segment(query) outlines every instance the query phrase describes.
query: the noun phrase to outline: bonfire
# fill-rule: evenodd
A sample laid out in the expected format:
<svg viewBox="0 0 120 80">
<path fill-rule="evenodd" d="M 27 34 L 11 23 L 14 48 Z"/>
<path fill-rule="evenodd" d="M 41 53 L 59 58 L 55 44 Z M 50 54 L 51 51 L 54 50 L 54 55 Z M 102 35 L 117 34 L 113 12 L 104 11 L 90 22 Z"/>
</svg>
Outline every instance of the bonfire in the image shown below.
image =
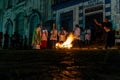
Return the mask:
<svg viewBox="0 0 120 80">
<path fill-rule="evenodd" d="M 62 44 L 58 42 L 57 44 L 56 42 L 56 48 L 67 48 L 68 49 L 72 48 L 73 44 L 72 46 L 72 43 L 74 39 L 74 35 L 71 33 L 70 33 L 67 38 L 65 42 L 62 43 Z"/>
</svg>

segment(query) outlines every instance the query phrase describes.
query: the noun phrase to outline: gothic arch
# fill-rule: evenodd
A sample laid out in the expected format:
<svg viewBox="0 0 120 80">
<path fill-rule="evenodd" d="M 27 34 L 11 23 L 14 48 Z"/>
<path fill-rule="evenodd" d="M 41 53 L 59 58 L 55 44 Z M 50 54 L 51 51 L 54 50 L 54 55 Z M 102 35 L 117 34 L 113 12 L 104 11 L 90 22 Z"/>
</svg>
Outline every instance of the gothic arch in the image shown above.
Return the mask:
<svg viewBox="0 0 120 80">
<path fill-rule="evenodd" d="M 13 32 L 13 23 L 11 19 L 8 19 L 5 25 L 5 34 L 6 32 L 10 35 L 8 36 L 12 36 Z"/>
<path fill-rule="evenodd" d="M 15 32 L 17 32 L 21 35 L 19 36 L 23 36 L 24 34 L 24 13 L 20 12 L 22 13 L 17 14 L 15 21 L 16 21 L 15 24 L 16 24 L 15 27 Z"/>
<path fill-rule="evenodd" d="M 4 28 L 4 34 L 3 32 L 4 37 L 3 40 L 4 38 L 3 42 L 4 46 L 6 42 L 7 43 L 9 44 L 6 46 L 10 47 L 10 39 L 13 33 L 13 23 L 11 19 L 7 19 L 7 21 Z M 9 41 L 5 42 L 4 43 L 5 37 L 5 35 L 8 34 L 7 40 Z"/>
<path fill-rule="evenodd" d="M 31 44 L 32 39 L 32 35 L 35 28 L 36 28 L 37 24 L 42 24 L 42 22 L 41 17 L 39 12 L 35 11 L 32 11 L 34 12 L 30 15 L 29 20 L 29 44 Z"/>
</svg>

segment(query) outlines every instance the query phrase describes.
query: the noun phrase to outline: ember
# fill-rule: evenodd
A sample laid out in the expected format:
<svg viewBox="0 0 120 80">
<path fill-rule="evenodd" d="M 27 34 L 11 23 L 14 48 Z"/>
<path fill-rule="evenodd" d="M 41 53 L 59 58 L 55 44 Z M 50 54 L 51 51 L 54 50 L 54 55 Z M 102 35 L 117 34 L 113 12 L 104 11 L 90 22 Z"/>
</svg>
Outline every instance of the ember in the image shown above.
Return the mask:
<svg viewBox="0 0 120 80">
<path fill-rule="evenodd" d="M 62 44 L 58 42 L 57 44 L 56 42 L 56 48 L 68 48 L 68 49 L 72 48 L 73 44 L 72 46 L 72 43 L 74 39 L 74 35 L 72 33 L 70 34 L 69 34 L 65 42 L 62 43 Z"/>
</svg>

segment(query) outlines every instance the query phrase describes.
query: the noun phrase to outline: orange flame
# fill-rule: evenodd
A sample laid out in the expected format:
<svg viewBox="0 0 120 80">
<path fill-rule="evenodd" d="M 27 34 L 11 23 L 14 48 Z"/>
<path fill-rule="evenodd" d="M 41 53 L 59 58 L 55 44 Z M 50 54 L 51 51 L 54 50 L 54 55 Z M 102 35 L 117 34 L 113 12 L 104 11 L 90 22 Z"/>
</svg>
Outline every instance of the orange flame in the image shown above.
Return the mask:
<svg viewBox="0 0 120 80">
<path fill-rule="evenodd" d="M 73 46 L 72 43 L 74 39 L 74 35 L 72 33 L 70 34 L 69 35 L 64 43 L 60 44 L 61 43 L 56 43 L 56 48 L 68 48 L 69 49 Z"/>
</svg>

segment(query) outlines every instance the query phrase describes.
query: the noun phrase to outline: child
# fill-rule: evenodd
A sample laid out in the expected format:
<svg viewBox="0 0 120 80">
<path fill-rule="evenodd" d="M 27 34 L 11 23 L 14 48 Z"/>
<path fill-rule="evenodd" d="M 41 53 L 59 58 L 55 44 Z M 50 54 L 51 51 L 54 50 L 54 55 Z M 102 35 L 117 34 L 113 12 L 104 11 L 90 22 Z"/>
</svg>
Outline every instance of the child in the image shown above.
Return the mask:
<svg viewBox="0 0 120 80">
<path fill-rule="evenodd" d="M 41 48 L 45 48 L 43 49 L 47 48 L 47 43 L 48 35 L 48 31 L 47 30 L 44 26 L 41 33 Z"/>
</svg>

